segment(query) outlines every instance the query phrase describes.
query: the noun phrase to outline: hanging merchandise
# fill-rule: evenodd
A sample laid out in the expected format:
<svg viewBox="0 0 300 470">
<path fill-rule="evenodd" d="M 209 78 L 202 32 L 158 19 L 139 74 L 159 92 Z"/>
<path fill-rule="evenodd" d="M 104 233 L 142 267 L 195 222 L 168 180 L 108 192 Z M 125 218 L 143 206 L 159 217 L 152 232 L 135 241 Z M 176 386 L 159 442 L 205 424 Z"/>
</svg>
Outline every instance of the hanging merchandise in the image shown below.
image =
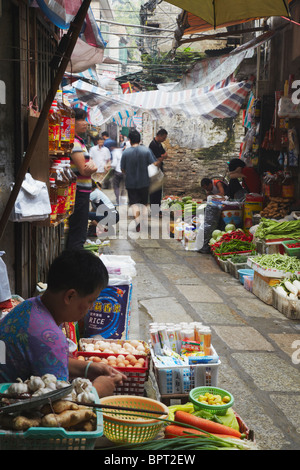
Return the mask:
<svg viewBox="0 0 300 470">
<path fill-rule="evenodd" d="M 60 149 L 66 152 L 71 149 L 70 145 L 71 127 L 71 109 L 66 106 L 63 100 L 63 95 L 62 90 L 58 90 L 56 94 L 55 99 L 57 102 L 58 109 L 60 112 Z"/>
<path fill-rule="evenodd" d="M 77 178 L 74 172 L 72 171 L 69 157 L 62 157 L 61 160 L 64 170 L 69 181 L 68 195 L 67 199 L 66 208 L 66 215 L 69 216 L 74 212 L 75 201 L 76 191 L 76 186 Z"/>
<path fill-rule="evenodd" d="M 22 184 L 9 219 L 14 222 L 26 222 L 41 221 L 47 219 L 51 213 L 51 207 L 48 189 L 46 183 L 33 179 L 31 175 L 27 173 Z"/>
<path fill-rule="evenodd" d="M 50 109 L 48 115 L 48 142 L 49 152 L 55 152 L 59 150 L 60 144 L 60 114 L 57 106 L 57 102 L 53 101 Z"/>
<path fill-rule="evenodd" d="M 298 136 L 295 128 L 293 128 L 288 130 L 288 166 L 293 167 L 294 167 L 298 166 L 299 162 L 299 145 Z"/>
<path fill-rule="evenodd" d="M 66 217 L 66 209 L 67 199 L 68 193 L 69 181 L 65 175 L 59 159 L 56 159 L 52 161 L 49 178 L 54 178 L 57 186 L 57 208 L 56 219 L 53 215 L 52 223 L 57 224 L 61 223 Z"/>
<path fill-rule="evenodd" d="M 57 186 L 55 178 L 49 178 L 49 193 L 51 209 L 50 220 L 50 224 L 55 224 L 57 217 L 58 201 Z"/>
</svg>

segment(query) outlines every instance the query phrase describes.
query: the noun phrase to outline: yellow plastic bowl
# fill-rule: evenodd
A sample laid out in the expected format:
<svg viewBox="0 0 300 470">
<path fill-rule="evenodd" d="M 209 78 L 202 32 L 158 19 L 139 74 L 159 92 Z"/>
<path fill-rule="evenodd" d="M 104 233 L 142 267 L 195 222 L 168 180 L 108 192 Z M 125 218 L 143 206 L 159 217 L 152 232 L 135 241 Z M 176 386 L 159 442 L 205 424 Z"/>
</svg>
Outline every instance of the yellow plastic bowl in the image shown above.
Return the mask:
<svg viewBox="0 0 300 470">
<path fill-rule="evenodd" d="M 102 409 L 104 429 L 104 435 L 111 441 L 117 443 L 140 443 L 148 441 L 154 438 L 159 432 L 164 423 L 161 419 L 167 419 L 169 412 L 167 406 L 155 400 L 144 397 L 129 395 L 116 395 L 102 398 L 99 402 L 104 405 L 112 405 L 120 408 L 120 406 L 130 408 L 130 411 L 124 411 L 116 409 Z M 139 409 L 161 412 L 161 415 L 140 412 Z"/>
</svg>

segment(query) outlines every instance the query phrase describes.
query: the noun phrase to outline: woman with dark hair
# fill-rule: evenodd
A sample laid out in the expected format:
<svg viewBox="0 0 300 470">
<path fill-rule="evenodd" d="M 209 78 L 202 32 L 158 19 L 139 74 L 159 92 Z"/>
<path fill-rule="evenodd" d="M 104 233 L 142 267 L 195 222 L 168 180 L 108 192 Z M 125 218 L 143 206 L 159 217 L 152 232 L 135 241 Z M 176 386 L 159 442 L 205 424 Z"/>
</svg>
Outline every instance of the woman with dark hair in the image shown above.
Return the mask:
<svg viewBox="0 0 300 470">
<path fill-rule="evenodd" d="M 81 135 L 86 133 L 88 125 L 86 118 L 87 115 L 85 110 L 79 108 L 75 108 L 75 137 L 71 157 L 71 167 L 77 178 L 75 205 L 73 214 L 69 218 L 69 229 L 66 242 L 66 248 L 71 249 L 73 248 L 78 249 L 82 248 L 87 238 L 87 234 L 89 207 L 89 197 L 92 190 L 92 182 L 91 175 L 97 171 L 97 166 L 90 157 L 83 139 Z"/>
<path fill-rule="evenodd" d="M 249 193 L 253 193 L 260 194 L 261 190 L 261 181 L 260 177 L 255 168 L 246 166 L 245 162 L 238 158 L 235 158 L 230 161 L 228 166 L 230 182 L 229 183 L 229 194 L 228 194 L 230 198 L 237 198 L 241 199 L 245 194 Z M 242 183 L 238 182 L 240 177 L 242 179 Z"/>
<path fill-rule="evenodd" d="M 61 328 L 62 323 L 80 321 L 88 312 L 101 292 L 108 284 L 108 271 L 98 256 L 86 250 L 71 250 L 65 251 L 54 260 L 49 270 L 46 290 L 42 295 L 28 299 L 18 305 L 5 316 L 0 322 L 0 339 L 5 344 L 6 354 L 5 364 L 0 363 L 0 383 L 14 383 L 19 377 L 24 381 L 33 376 L 41 377 L 46 374 L 52 374 L 59 380 L 68 381 L 76 377 L 86 377 L 93 383 L 100 397 L 113 394 L 116 384 L 121 382 L 124 376 L 114 369 L 103 364 L 81 361 L 69 356 L 68 341 Z"/>
</svg>

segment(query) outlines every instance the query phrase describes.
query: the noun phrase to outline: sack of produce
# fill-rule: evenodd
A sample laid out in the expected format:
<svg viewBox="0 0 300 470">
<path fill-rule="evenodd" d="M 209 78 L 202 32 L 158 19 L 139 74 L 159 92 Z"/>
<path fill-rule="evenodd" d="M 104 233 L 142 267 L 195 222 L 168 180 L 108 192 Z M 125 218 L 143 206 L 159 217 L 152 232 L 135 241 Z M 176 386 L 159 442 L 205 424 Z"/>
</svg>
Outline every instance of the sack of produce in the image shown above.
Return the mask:
<svg viewBox="0 0 300 470">
<path fill-rule="evenodd" d="M 128 339 L 129 331 L 129 324 L 132 290 L 132 280 L 130 276 L 123 276 L 109 277 L 109 284 L 100 294 L 96 300 L 92 308 L 85 317 L 84 322 L 84 337 L 91 337 L 98 335 L 105 339 Z"/>
</svg>

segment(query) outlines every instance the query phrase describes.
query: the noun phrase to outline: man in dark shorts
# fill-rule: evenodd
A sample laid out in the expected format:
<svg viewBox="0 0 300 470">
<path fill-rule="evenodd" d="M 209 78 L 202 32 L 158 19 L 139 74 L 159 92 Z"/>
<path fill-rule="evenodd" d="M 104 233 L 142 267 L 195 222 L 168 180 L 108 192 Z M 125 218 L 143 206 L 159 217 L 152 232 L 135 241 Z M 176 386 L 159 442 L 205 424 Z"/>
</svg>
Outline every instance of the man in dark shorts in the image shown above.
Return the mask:
<svg viewBox="0 0 300 470">
<path fill-rule="evenodd" d="M 148 167 L 151 163 L 155 163 L 155 159 L 151 151 L 145 146 L 140 144 L 141 139 L 140 134 L 137 130 L 132 130 L 128 136 L 131 146 L 123 151 L 121 162 L 121 169 L 125 176 L 125 186 L 127 190 L 129 203 L 132 206 L 136 222 L 136 230 L 140 232 L 140 214 L 144 221 L 147 214 L 147 208 L 149 193 L 149 186 L 150 182 L 148 172 Z"/>
</svg>

